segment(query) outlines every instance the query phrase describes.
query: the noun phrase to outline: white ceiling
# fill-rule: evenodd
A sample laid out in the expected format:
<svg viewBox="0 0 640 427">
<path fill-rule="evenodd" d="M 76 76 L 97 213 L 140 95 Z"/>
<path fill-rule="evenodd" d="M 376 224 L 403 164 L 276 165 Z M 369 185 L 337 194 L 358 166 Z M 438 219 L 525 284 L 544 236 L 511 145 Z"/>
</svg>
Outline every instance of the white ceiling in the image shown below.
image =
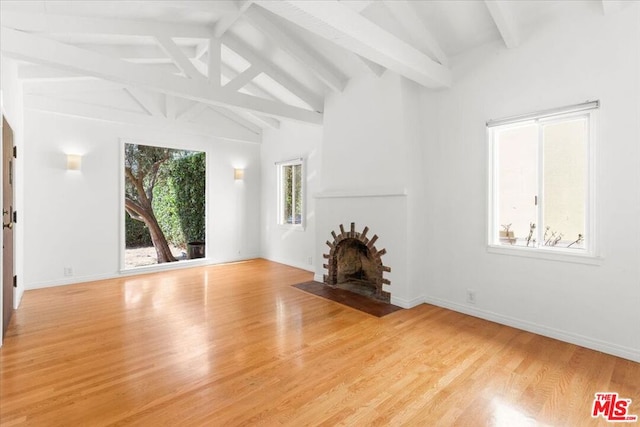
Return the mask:
<svg viewBox="0 0 640 427">
<path fill-rule="evenodd" d="M 19 62 L 19 77 L 24 85 L 27 108 L 84 116 L 97 113 L 103 120 L 180 121 L 186 130 L 191 123 L 198 133 L 207 127 L 197 120 L 216 115 L 230 126 L 242 127 L 242 132 L 224 131 L 222 137 L 257 143 L 262 129 L 279 126 L 280 120 L 295 120 L 321 124 L 323 103 L 326 94 L 342 91 L 350 79 L 363 74 L 379 76 L 388 68 L 430 89 L 452 86 L 451 68 L 457 56 L 491 43 L 515 49 L 536 31 L 552 20 L 567 20 L 580 13 L 601 13 L 625 7 L 623 2 L 615 0 L 526 1 L 350 0 L 298 1 L 292 0 L 138 1 L 1 1 L 0 10 L 2 30 L 1 55 Z M 54 100 L 64 100 L 57 109 Z M 107 110 L 117 110 L 120 114 L 110 114 Z"/>
</svg>

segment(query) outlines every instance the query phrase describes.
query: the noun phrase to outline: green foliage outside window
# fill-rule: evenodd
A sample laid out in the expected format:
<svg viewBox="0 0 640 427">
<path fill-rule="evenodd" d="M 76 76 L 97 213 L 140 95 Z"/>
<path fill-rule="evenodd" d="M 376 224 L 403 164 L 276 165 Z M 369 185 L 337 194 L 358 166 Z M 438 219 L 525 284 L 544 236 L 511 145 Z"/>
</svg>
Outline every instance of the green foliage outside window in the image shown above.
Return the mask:
<svg viewBox="0 0 640 427">
<path fill-rule="evenodd" d="M 185 242 L 204 241 L 205 237 L 206 222 L 206 162 L 205 153 L 196 153 L 173 161 L 170 165 L 170 176 L 169 183 L 175 195 L 175 205 L 180 229 L 183 234 Z"/>
<path fill-rule="evenodd" d="M 171 158 L 160 166 L 157 181 L 153 187 L 152 203 L 154 215 L 168 242 L 177 247 L 186 248 L 187 243 L 195 241 L 204 241 L 206 226 L 206 155 L 202 152 L 193 152 L 181 150 L 169 150 Z M 148 228 L 144 222 L 134 220 L 126 213 L 125 224 L 126 248 L 148 246 L 152 244 Z M 126 149 L 130 147 L 135 145 L 127 144 Z"/>
</svg>

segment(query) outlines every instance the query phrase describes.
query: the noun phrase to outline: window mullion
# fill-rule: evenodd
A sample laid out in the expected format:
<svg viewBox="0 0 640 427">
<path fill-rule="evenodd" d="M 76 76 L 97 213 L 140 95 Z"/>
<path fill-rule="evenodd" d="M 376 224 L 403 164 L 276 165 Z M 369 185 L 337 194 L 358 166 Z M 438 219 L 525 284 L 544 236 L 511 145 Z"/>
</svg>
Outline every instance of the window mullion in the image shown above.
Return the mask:
<svg viewBox="0 0 640 427">
<path fill-rule="evenodd" d="M 536 247 L 540 247 L 544 246 L 544 226 L 545 228 L 544 219 L 544 172 L 544 125 L 539 123 L 538 124 L 538 140 L 537 165 L 538 177 L 537 200 L 536 212 L 537 212 L 536 224 L 537 230 L 537 242 Z"/>
</svg>

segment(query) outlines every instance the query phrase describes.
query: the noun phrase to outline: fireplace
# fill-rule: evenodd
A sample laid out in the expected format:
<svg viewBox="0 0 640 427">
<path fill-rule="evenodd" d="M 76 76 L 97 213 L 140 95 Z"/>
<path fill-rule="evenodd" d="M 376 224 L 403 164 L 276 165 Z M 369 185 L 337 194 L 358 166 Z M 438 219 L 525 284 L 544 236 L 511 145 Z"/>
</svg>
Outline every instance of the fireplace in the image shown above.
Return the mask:
<svg viewBox="0 0 640 427">
<path fill-rule="evenodd" d="M 366 237 L 370 228 L 365 227 L 362 232 L 355 232 L 355 223 L 351 223 L 350 230 L 345 232 L 344 226 L 340 224 L 340 234 L 332 230 L 333 242 L 326 242 L 330 249 L 328 254 L 323 255 L 328 262 L 322 266 L 329 271 L 324 277 L 324 283 L 330 286 L 348 290 L 378 300 L 390 303 L 390 293 L 383 290 L 383 284 L 391 284 L 388 279 L 383 278 L 383 273 L 392 271 L 389 267 L 383 265 L 381 257 L 386 253 L 385 249 L 378 250 L 374 245 L 379 236 L 375 235 L 370 239 Z"/>
</svg>

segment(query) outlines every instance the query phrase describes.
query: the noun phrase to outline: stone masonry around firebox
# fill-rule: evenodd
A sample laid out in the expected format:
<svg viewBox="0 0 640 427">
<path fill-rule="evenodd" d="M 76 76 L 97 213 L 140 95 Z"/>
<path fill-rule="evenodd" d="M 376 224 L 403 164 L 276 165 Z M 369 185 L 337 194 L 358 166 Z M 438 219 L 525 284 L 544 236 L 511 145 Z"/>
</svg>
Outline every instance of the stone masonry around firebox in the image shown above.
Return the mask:
<svg viewBox="0 0 640 427">
<path fill-rule="evenodd" d="M 383 265 L 381 257 L 386 253 L 386 249 L 377 250 L 374 246 L 379 236 L 375 235 L 370 239 L 366 237 L 369 229 L 366 225 L 362 232 L 355 232 L 355 223 L 351 223 L 349 231 L 345 231 L 343 224 L 339 224 L 340 234 L 332 230 L 333 242 L 326 242 L 330 249 L 328 254 L 322 254 L 328 263 L 322 265 L 329 272 L 323 276 L 325 284 L 330 286 L 348 290 L 381 301 L 390 302 L 390 293 L 383 290 L 383 285 L 390 285 L 390 280 L 383 278 L 383 273 L 391 271 L 390 267 Z"/>
</svg>

